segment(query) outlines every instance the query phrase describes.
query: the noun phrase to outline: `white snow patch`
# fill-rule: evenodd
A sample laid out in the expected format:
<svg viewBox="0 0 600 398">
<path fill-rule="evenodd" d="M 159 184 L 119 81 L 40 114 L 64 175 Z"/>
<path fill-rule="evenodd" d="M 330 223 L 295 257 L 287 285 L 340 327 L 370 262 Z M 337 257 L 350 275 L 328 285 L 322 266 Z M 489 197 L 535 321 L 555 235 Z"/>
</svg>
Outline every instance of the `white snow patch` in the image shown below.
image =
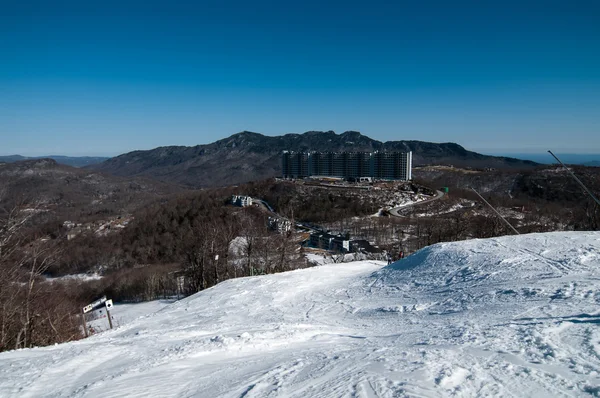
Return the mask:
<svg viewBox="0 0 600 398">
<path fill-rule="evenodd" d="M 89 273 L 81 273 L 79 274 L 74 274 L 66 275 L 59 277 L 47 277 L 44 279 L 48 282 L 52 282 L 73 281 L 90 281 L 102 279 L 103 276 L 97 273 L 87 274 Z"/>
</svg>

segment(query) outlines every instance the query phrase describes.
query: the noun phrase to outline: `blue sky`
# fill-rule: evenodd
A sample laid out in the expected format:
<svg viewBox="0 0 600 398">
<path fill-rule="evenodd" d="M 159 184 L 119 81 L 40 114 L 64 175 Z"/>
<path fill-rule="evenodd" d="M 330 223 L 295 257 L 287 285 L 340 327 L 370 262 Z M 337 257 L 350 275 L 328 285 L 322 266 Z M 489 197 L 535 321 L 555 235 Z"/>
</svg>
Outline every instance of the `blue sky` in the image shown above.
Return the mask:
<svg viewBox="0 0 600 398">
<path fill-rule="evenodd" d="M 458 143 L 469 149 L 487 152 L 542 152 L 549 148 L 559 152 L 600 154 L 600 1 L 487 2 L 425 1 L 315 2 L 213 1 L 181 2 L 2 2 L 0 13 L 0 154 L 114 155 L 136 149 L 147 149 L 165 145 L 192 145 L 208 143 L 244 130 L 272 135 L 313 130 L 357 130 L 380 141 L 408 139 Z"/>
</svg>

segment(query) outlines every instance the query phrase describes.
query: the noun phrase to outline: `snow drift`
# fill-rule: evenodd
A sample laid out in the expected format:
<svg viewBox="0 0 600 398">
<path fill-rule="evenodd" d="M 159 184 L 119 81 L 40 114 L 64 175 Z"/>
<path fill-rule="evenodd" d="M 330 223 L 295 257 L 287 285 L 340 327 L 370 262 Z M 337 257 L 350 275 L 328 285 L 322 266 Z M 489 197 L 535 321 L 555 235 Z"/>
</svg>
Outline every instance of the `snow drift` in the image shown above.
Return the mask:
<svg viewBox="0 0 600 398">
<path fill-rule="evenodd" d="M 128 324 L 81 341 L 50 347 L 0 353 L 0 397 L 72 396 L 113 397 L 117 396 L 230 397 L 335 397 L 450 396 L 575 396 L 600 394 L 600 233 L 568 233 L 530 234 L 529 235 L 437 244 L 385 268 L 381 262 L 361 262 L 323 266 L 274 275 L 230 280 Z"/>
</svg>

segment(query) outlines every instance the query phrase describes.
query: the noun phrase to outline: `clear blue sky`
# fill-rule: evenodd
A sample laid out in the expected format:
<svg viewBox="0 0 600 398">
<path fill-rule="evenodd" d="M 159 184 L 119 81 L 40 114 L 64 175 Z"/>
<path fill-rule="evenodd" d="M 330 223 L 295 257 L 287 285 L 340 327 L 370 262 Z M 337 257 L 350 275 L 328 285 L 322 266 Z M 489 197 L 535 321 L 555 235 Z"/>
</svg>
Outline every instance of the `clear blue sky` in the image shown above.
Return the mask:
<svg viewBox="0 0 600 398">
<path fill-rule="evenodd" d="M 600 152 L 600 1 L 574 1 L 348 1 L 190 1 L 177 5 L 175 1 L 32 2 L 3 0 L 0 9 L 0 154 L 114 155 L 132 150 L 167 145 L 192 145 L 208 143 L 246 129 L 269 135 L 315 130 L 356 130 L 381 141 L 407 139 L 458 143 L 470 149 L 489 152 Z"/>
</svg>

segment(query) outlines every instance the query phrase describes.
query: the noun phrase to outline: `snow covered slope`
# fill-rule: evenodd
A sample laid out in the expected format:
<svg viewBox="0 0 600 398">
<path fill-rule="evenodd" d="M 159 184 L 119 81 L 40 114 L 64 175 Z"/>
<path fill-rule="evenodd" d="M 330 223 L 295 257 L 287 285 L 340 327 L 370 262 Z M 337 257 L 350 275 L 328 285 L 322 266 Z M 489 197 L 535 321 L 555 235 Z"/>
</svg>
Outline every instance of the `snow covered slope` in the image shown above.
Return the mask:
<svg viewBox="0 0 600 398">
<path fill-rule="evenodd" d="M 151 314 L 160 310 L 176 301 L 175 299 L 159 299 L 159 300 L 137 303 L 125 303 L 127 304 L 116 303 L 111 311 L 111 317 L 113 321 L 113 327 L 119 327 L 131 322 L 141 317 Z M 93 313 L 99 318 L 87 322 L 88 328 L 92 329 L 96 332 L 103 332 L 110 329 L 105 309 L 102 306 L 101 309 L 95 310 Z"/>
<path fill-rule="evenodd" d="M 0 397 L 126 396 L 141 397 L 309 397 L 484 396 L 577 396 L 600 395 L 600 233 L 552 233 L 469 241 L 434 245 L 387 267 L 377 261 L 329 265 L 280 274 L 232 280 L 166 307 L 152 315 L 82 341 L 51 347 L 0 353 Z"/>
</svg>

